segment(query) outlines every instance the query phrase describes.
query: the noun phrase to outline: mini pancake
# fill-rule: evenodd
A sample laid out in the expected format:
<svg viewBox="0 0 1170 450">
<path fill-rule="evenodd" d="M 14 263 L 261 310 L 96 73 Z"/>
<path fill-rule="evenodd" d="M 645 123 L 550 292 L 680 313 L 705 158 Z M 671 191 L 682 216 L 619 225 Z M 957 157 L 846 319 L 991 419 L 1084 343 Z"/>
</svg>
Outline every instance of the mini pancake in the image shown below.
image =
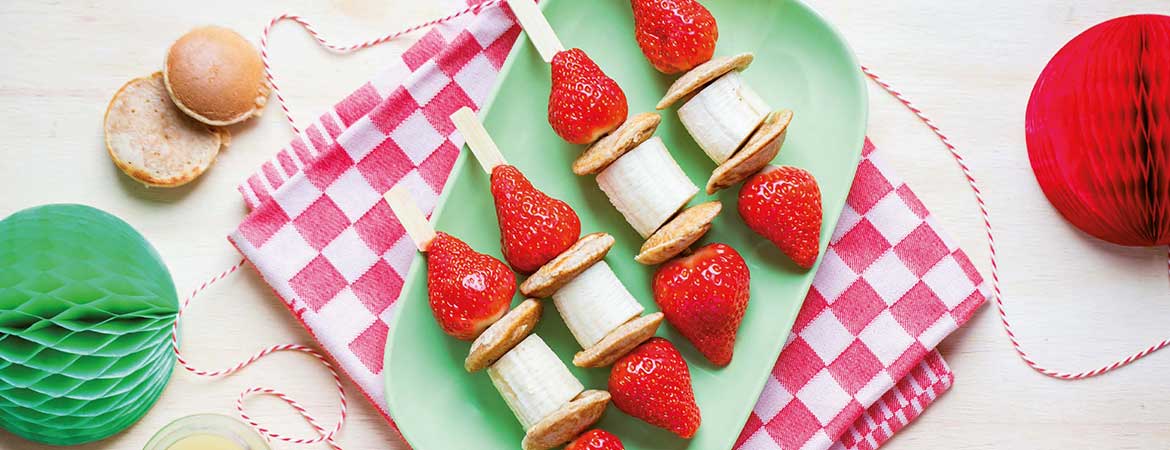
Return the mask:
<svg viewBox="0 0 1170 450">
<path fill-rule="evenodd" d="M 711 224 L 714 219 L 721 211 L 722 207 L 720 201 L 711 201 L 686 209 L 657 231 L 644 243 L 635 259 L 637 262 L 648 265 L 660 264 L 679 254 L 703 236 L 711 228 Z"/>
<path fill-rule="evenodd" d="M 526 434 L 522 442 L 522 450 L 548 450 L 564 444 L 576 437 L 598 421 L 605 410 L 611 398 L 608 392 L 601 390 L 586 390 L 580 394 L 573 400 L 533 426 Z"/>
<path fill-rule="evenodd" d="M 655 313 L 633 319 L 612 331 L 604 338 L 592 347 L 577 353 L 573 360 L 574 365 L 585 368 L 593 368 L 609 366 L 655 334 L 664 317 L 662 312 Z"/>
<path fill-rule="evenodd" d="M 606 233 L 592 233 L 581 238 L 568 249 L 543 266 L 521 284 L 520 289 L 525 296 L 537 298 L 547 298 L 586 269 L 603 259 L 616 240 L 612 236 Z"/>
<path fill-rule="evenodd" d="M 475 339 L 471 346 L 468 356 L 465 361 L 465 369 L 469 372 L 475 372 L 488 367 L 523 340 L 533 331 L 541 316 L 542 306 L 539 301 L 532 299 L 527 299 L 507 313 L 501 319 L 494 323 Z"/>
<path fill-rule="evenodd" d="M 697 91 L 712 81 L 733 70 L 743 70 L 751 64 L 754 58 L 753 53 L 743 53 L 733 56 L 715 58 L 692 69 L 674 82 L 656 106 L 656 109 L 661 110 L 669 107 L 678 101 Z"/>
<path fill-rule="evenodd" d="M 225 126 L 241 122 L 260 113 L 267 101 L 269 89 L 265 76 L 263 63 L 258 52 L 249 41 L 234 31 L 222 27 L 206 26 L 193 29 L 174 42 L 167 53 L 164 65 L 164 77 L 168 93 L 180 110 L 203 123 L 215 126 Z"/>
<path fill-rule="evenodd" d="M 653 135 L 661 121 L 661 117 L 656 113 L 640 113 L 630 118 L 612 133 L 604 137 L 592 145 L 575 160 L 572 166 L 573 172 L 577 175 L 587 175 L 599 172 L 630 150 L 636 147 Z"/>
<path fill-rule="evenodd" d="M 768 114 L 761 125 L 749 138 L 742 148 L 726 161 L 715 169 L 706 186 L 706 194 L 713 194 L 717 191 L 733 185 L 745 179 L 759 171 L 777 156 L 786 138 L 787 129 L 793 118 L 793 112 L 789 110 L 782 110 Z"/>
<path fill-rule="evenodd" d="M 230 136 L 227 132 L 198 122 L 184 114 L 172 103 L 165 89 L 161 72 L 150 76 L 131 80 L 121 87 L 108 104 L 103 125 L 107 150 L 115 165 L 129 176 L 149 186 L 172 187 L 183 185 L 195 179 L 210 167 L 222 146 L 226 146 Z"/>
</svg>

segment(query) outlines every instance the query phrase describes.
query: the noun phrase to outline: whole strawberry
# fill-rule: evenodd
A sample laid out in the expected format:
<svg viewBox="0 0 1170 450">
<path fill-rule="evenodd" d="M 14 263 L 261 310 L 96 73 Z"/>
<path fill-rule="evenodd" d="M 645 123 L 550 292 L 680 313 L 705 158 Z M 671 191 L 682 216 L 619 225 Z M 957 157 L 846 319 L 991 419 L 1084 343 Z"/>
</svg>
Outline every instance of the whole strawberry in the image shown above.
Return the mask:
<svg viewBox="0 0 1170 450">
<path fill-rule="evenodd" d="M 578 216 L 567 203 L 551 197 L 535 188 L 516 167 L 509 165 L 500 165 L 493 168 L 491 175 L 491 192 L 494 199 L 501 236 L 502 250 L 505 260 L 518 272 L 530 274 L 571 246 L 580 236 L 581 224 Z"/>
<path fill-rule="evenodd" d="M 500 318 L 508 309 L 516 289 L 515 275 L 502 262 L 488 255 L 476 252 L 466 243 L 443 232 L 438 232 L 427 249 L 427 280 L 430 303 L 434 317 L 444 332 L 460 340 L 473 340 L 485 329 Z"/>
<path fill-rule="evenodd" d="M 806 170 L 790 166 L 769 166 L 746 181 L 740 190 L 738 208 L 740 215 L 749 228 L 771 241 L 800 267 L 810 269 L 818 258 L 822 215 L 821 194 L 815 178 Z"/>
<path fill-rule="evenodd" d="M 616 436 L 606 431 L 599 429 L 593 429 L 581 435 L 566 446 L 564 450 L 624 450 L 624 446 Z"/>
<path fill-rule="evenodd" d="M 694 397 L 689 370 L 686 362 L 676 348 L 666 339 L 653 337 L 616 362 L 612 367 L 608 387 L 614 405 L 620 410 L 630 415 L 689 439 L 694 435 L 701 423 L 701 416 Z"/>
<path fill-rule="evenodd" d="M 635 37 L 642 51 L 651 64 L 662 73 L 671 74 L 685 72 L 711 59 L 718 39 L 718 29 L 716 21 L 709 11 L 696 0 L 631 0 L 635 24 Z"/>
<path fill-rule="evenodd" d="M 750 274 L 748 266 L 738 252 L 731 247 L 719 242 L 705 246 L 688 256 L 677 258 L 661 266 L 655 274 L 653 285 L 654 299 L 665 315 L 666 320 L 694 345 L 710 361 L 717 366 L 726 366 L 732 359 L 736 335 L 745 313 L 750 295 Z"/>
<path fill-rule="evenodd" d="M 548 107 L 548 120 L 554 131 L 563 139 L 574 144 L 589 144 L 620 126 L 627 119 L 628 109 L 626 96 L 616 82 L 605 74 L 582 50 L 574 48 L 557 53 L 552 60 L 551 90 Z"/>
</svg>

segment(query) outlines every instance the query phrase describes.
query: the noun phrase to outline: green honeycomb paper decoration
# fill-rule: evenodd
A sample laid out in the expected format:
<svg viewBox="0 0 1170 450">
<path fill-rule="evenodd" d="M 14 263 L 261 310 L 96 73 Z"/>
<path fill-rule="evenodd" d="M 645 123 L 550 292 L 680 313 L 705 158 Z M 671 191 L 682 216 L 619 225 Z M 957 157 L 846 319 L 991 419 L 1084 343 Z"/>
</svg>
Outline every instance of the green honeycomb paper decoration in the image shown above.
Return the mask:
<svg viewBox="0 0 1170 450">
<path fill-rule="evenodd" d="M 178 309 L 176 293 L 170 273 L 153 247 L 128 224 L 108 213 L 83 205 L 47 205 L 19 211 L 0 222 L 0 427 L 30 440 L 57 445 L 72 445 L 99 440 L 119 432 L 140 419 L 157 400 L 172 374 L 175 358 L 170 345 L 170 331 Z"/>
</svg>

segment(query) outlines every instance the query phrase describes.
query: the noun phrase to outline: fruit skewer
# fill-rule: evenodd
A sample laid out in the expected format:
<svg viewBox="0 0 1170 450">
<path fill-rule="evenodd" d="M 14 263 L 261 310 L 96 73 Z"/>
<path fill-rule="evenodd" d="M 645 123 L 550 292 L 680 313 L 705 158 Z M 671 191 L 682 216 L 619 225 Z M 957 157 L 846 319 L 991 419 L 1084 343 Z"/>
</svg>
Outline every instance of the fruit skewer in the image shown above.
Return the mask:
<svg viewBox="0 0 1170 450">
<path fill-rule="evenodd" d="M 386 194 L 386 200 L 418 248 L 427 253 L 428 291 L 433 313 L 444 331 L 460 339 L 474 339 L 464 367 L 469 373 L 486 369 L 489 377 L 526 432 L 522 445 L 523 450 L 547 450 L 569 442 L 598 421 L 611 398 L 607 391 L 587 390 L 539 336 L 531 334 L 540 318 L 542 304 L 530 298 L 503 315 L 515 291 L 515 277 L 499 260 L 474 251 L 462 241 L 433 229 L 408 192 L 403 187 L 396 187 Z M 484 308 L 476 303 L 490 297 L 491 308 Z M 464 317 L 460 314 L 469 311 L 479 312 L 473 317 Z M 502 303 L 503 309 L 496 314 L 497 303 Z"/>
<path fill-rule="evenodd" d="M 599 187 L 632 227 L 646 240 L 635 260 L 645 264 L 659 264 L 680 253 L 709 230 L 712 221 L 721 209 L 718 203 L 700 205 L 679 213 L 699 190 L 678 165 L 660 138 L 652 137 L 661 119 L 656 113 L 639 114 L 627 120 L 626 98 L 619 86 L 579 49 L 565 50 L 546 19 L 532 0 L 513 0 L 510 4 L 520 23 L 543 58 L 552 64 L 552 86 L 549 101 L 549 123 L 561 137 L 572 143 L 592 145 L 573 163 L 573 171 L 578 175 L 596 174 Z"/>
<path fill-rule="evenodd" d="M 740 191 L 738 206 L 740 215 L 749 227 L 772 242 L 798 265 L 810 269 L 818 257 L 822 216 L 819 187 L 811 174 L 797 167 L 768 167 L 769 162 L 776 157 L 785 139 L 793 114 L 788 110 L 772 111 L 740 74 L 755 58 L 749 53 L 712 59 L 719 34 L 715 17 L 697 0 L 631 0 L 637 43 L 652 66 L 666 74 L 685 72 L 670 88 L 656 108 L 662 110 L 681 100 L 689 98 L 677 111 L 680 120 L 699 146 L 717 165 L 705 187 L 709 195 L 747 179 Z"/>
<path fill-rule="evenodd" d="M 759 170 L 778 153 L 793 113 L 789 111 L 771 112 L 767 104 L 739 74 L 751 64 L 754 55 L 748 53 L 712 59 L 719 36 L 717 20 L 698 0 L 631 0 L 635 30 L 634 36 L 643 54 L 651 65 L 664 74 L 684 73 L 670 88 L 656 108 L 660 111 L 685 98 L 691 97 L 677 112 L 681 122 L 704 152 L 719 166 L 708 181 L 705 191 L 710 194 L 741 181 Z"/>
</svg>

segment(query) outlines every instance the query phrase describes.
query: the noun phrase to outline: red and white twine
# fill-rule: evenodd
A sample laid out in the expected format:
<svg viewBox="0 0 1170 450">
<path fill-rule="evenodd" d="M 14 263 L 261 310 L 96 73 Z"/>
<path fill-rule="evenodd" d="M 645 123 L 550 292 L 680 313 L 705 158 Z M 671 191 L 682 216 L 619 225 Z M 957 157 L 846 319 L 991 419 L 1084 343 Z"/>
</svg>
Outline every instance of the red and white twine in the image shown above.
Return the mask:
<svg viewBox="0 0 1170 450">
<path fill-rule="evenodd" d="M 344 54 L 378 45 L 416 31 L 447 22 L 456 18 L 469 14 L 477 13 L 483 9 L 501 2 L 503 0 L 489 0 L 456 12 L 447 16 L 412 26 L 399 31 L 383 35 L 367 41 L 349 45 L 341 45 L 333 43 L 317 30 L 314 25 L 306 19 L 296 14 L 282 14 L 272 18 L 263 30 L 260 40 L 260 50 L 266 78 L 282 109 L 288 122 L 295 133 L 300 134 L 302 129 L 297 126 L 286 100 L 281 93 L 274 76 L 268 51 L 268 41 L 270 32 L 277 23 L 286 20 L 291 20 L 302 26 L 320 46 L 339 54 Z"/>
<path fill-rule="evenodd" d="M 1022 347 L 1008 319 L 1003 300 L 999 279 L 996 246 L 988 209 L 978 184 L 970 168 L 962 154 L 930 119 L 901 93 L 866 67 L 862 65 L 861 70 L 880 87 L 900 102 L 934 133 L 948 150 L 959 166 L 975 196 L 984 225 L 990 258 L 991 276 L 994 301 L 1004 329 L 1016 353 L 1029 367 L 1042 374 L 1058 379 L 1075 380 L 1098 376 L 1129 364 L 1170 345 L 1170 339 L 1166 339 L 1128 356 L 1092 370 L 1072 373 L 1050 369 L 1036 362 Z M 1170 271 L 1170 249 L 1168 249 L 1168 271 Z"/>
<path fill-rule="evenodd" d="M 347 404 L 345 393 L 339 373 L 330 361 L 314 348 L 297 344 L 274 345 L 256 352 L 245 360 L 225 369 L 210 371 L 197 368 L 188 362 L 181 352 L 179 342 L 179 328 L 182 316 L 193 299 L 207 288 L 241 268 L 246 261 L 242 260 L 233 266 L 208 280 L 193 290 L 181 304 L 172 328 L 171 341 L 178 363 L 189 372 L 199 376 L 212 377 L 226 376 L 237 372 L 266 356 L 273 353 L 285 351 L 295 351 L 313 356 L 330 371 L 339 395 L 339 419 L 334 427 L 327 429 L 299 402 L 288 395 L 274 388 L 255 386 L 242 391 L 236 401 L 236 409 L 242 420 L 247 423 L 263 436 L 269 438 L 297 444 L 311 444 L 325 442 L 336 450 L 341 450 L 335 439 L 336 434 L 340 431 L 346 418 Z M 279 398 L 295 410 L 317 433 L 318 437 L 309 439 L 287 437 L 273 431 L 253 419 L 247 412 L 244 405 L 245 398 L 253 394 L 269 395 Z"/>
</svg>

